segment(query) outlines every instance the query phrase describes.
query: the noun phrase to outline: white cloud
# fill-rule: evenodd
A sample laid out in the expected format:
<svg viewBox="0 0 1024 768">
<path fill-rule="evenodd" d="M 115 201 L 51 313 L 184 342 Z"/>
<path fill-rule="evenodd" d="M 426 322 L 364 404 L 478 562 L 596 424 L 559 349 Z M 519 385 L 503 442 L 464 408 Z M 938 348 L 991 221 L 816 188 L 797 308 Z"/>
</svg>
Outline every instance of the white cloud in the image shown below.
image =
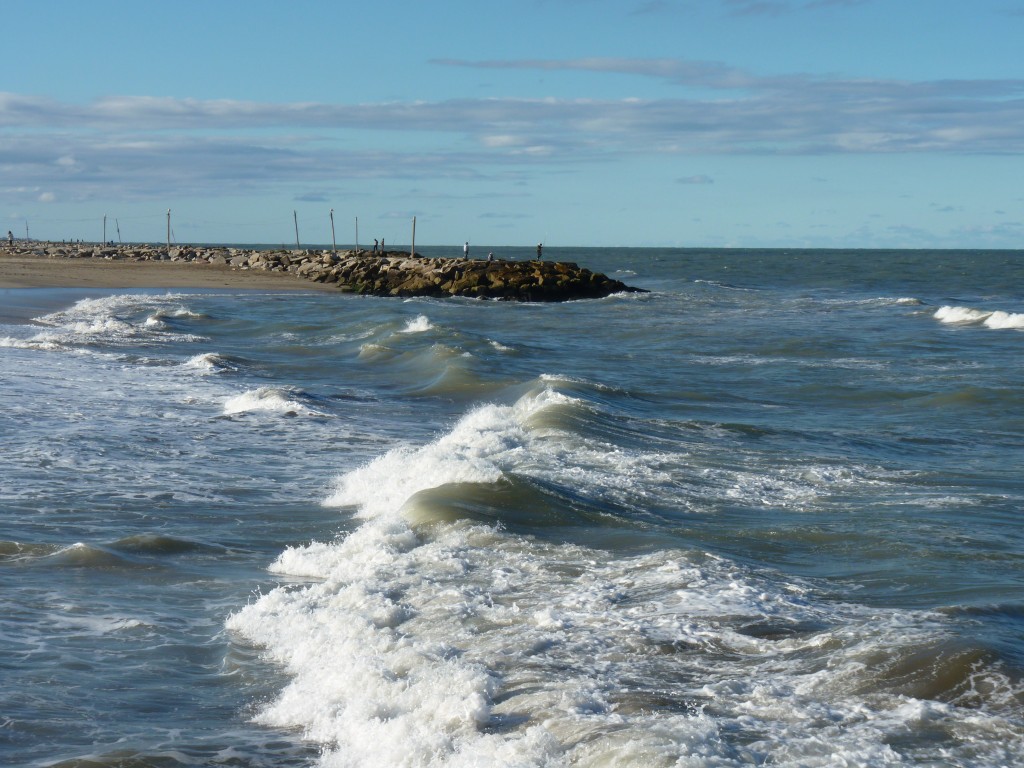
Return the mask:
<svg viewBox="0 0 1024 768">
<path fill-rule="evenodd" d="M 481 137 L 481 143 L 485 146 L 494 148 L 513 147 L 521 147 L 526 141 L 523 136 L 519 136 L 504 134 L 506 135 L 486 135 Z"/>
</svg>

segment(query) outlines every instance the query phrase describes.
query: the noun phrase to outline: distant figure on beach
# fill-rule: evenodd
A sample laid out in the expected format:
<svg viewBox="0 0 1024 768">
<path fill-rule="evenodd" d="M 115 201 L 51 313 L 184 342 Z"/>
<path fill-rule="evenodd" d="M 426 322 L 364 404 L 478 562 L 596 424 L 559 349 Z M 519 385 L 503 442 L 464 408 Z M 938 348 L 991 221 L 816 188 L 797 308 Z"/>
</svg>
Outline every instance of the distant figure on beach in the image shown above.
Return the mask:
<svg viewBox="0 0 1024 768">
<path fill-rule="evenodd" d="M 537 248 L 537 258 L 539 261 L 542 257 L 542 247 L 543 249 L 542 243 L 538 243 Z"/>
<path fill-rule="evenodd" d="M 373 253 L 376 254 L 378 250 L 378 240 L 375 238 L 374 240 Z"/>
<path fill-rule="evenodd" d="M 488 255 L 488 261 L 490 262 L 494 260 L 494 256 L 493 252 L 489 252 Z"/>
<path fill-rule="evenodd" d="M 9 246 L 13 246 L 13 234 L 11 230 L 9 230 L 7 234 L 8 244 Z"/>
<path fill-rule="evenodd" d="M 468 258 L 469 256 L 469 244 L 467 240 L 464 245 L 464 258 Z"/>
</svg>

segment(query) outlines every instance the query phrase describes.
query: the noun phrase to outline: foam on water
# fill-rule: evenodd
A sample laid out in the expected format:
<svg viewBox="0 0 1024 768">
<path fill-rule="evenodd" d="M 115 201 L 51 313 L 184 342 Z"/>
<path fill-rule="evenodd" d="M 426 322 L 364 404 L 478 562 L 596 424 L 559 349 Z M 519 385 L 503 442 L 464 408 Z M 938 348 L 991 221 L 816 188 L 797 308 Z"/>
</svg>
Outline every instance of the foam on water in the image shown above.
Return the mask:
<svg viewBox="0 0 1024 768">
<path fill-rule="evenodd" d="M 510 406 L 485 405 L 469 412 L 447 433 L 425 446 L 399 448 L 341 476 L 326 504 L 354 510 L 362 524 L 340 541 L 288 548 L 271 567 L 278 574 L 318 580 L 308 586 L 276 588 L 230 618 L 228 628 L 265 649 L 293 678 L 279 698 L 262 709 L 257 719 L 267 725 L 301 728 L 306 737 L 323 745 L 322 766 L 479 766 L 728 765 L 771 762 L 799 765 L 887 765 L 910 759 L 957 765 L 999 766 L 1024 746 L 1016 715 L 1021 692 L 992 664 L 959 648 L 944 616 L 925 612 L 875 609 L 826 599 L 812 586 L 702 552 L 674 548 L 627 556 L 521 535 L 455 517 L 448 523 L 418 524 L 415 499 L 426 490 L 468 484 L 485 492 L 515 474 L 609 492 L 614 485 L 640 495 L 665 480 L 660 473 L 646 474 L 627 452 L 610 450 L 550 424 L 551 416 L 581 403 L 543 385 Z M 821 466 L 787 482 L 800 489 L 860 481 L 848 470 Z M 901 736 L 925 727 L 936 734 L 933 747 L 916 740 L 911 756 L 900 745 Z M 748 497 L 788 503 L 750 478 L 736 478 Z"/>
<path fill-rule="evenodd" d="M 26 339 L 10 337 L 0 337 L 0 347 L 20 349 L 60 350 L 60 345 L 52 340 L 35 335 L 32 338 Z"/>
</svg>

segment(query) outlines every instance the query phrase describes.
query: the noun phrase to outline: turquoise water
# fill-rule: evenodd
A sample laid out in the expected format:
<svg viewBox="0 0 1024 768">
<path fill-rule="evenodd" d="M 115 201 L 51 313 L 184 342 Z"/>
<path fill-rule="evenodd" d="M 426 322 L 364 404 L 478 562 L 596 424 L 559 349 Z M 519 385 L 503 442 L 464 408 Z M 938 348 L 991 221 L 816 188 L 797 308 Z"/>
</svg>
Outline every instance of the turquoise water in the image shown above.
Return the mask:
<svg viewBox="0 0 1024 768">
<path fill-rule="evenodd" d="M 183 766 L 1014 765 L 1024 760 L 1024 537 L 1021 532 L 1024 404 L 1019 375 L 1024 328 L 1024 251 L 758 251 L 549 248 L 545 257 L 578 262 L 651 292 L 557 305 L 368 298 L 333 294 L 196 291 L 0 291 L 0 586 L 3 594 L 0 763 L 30 766 Z M 529 258 L 530 249 L 490 248 L 499 257 Z"/>
</svg>

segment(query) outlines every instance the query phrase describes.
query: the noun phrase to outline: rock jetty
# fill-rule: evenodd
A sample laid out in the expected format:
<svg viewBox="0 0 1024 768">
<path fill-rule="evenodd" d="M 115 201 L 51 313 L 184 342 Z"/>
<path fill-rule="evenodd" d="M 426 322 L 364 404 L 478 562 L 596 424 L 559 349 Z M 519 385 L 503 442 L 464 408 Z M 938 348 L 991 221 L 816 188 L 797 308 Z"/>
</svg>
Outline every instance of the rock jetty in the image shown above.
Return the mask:
<svg viewBox="0 0 1024 768">
<path fill-rule="evenodd" d="M 147 245 L 88 245 L 74 244 L 16 243 L 3 249 L 7 254 L 51 258 L 87 258 L 130 262 L 147 261 L 190 262 L 199 266 L 218 265 L 241 271 L 247 270 L 292 275 L 297 278 L 336 286 L 339 291 L 376 296 L 409 297 L 427 296 L 434 297 L 456 296 L 534 302 L 547 302 L 604 297 L 619 292 L 644 292 L 604 275 L 568 262 L 495 260 L 442 257 L 429 258 L 400 251 L 374 253 L 369 251 L 293 250 L 256 250 L 222 247 L 167 247 Z"/>
</svg>

